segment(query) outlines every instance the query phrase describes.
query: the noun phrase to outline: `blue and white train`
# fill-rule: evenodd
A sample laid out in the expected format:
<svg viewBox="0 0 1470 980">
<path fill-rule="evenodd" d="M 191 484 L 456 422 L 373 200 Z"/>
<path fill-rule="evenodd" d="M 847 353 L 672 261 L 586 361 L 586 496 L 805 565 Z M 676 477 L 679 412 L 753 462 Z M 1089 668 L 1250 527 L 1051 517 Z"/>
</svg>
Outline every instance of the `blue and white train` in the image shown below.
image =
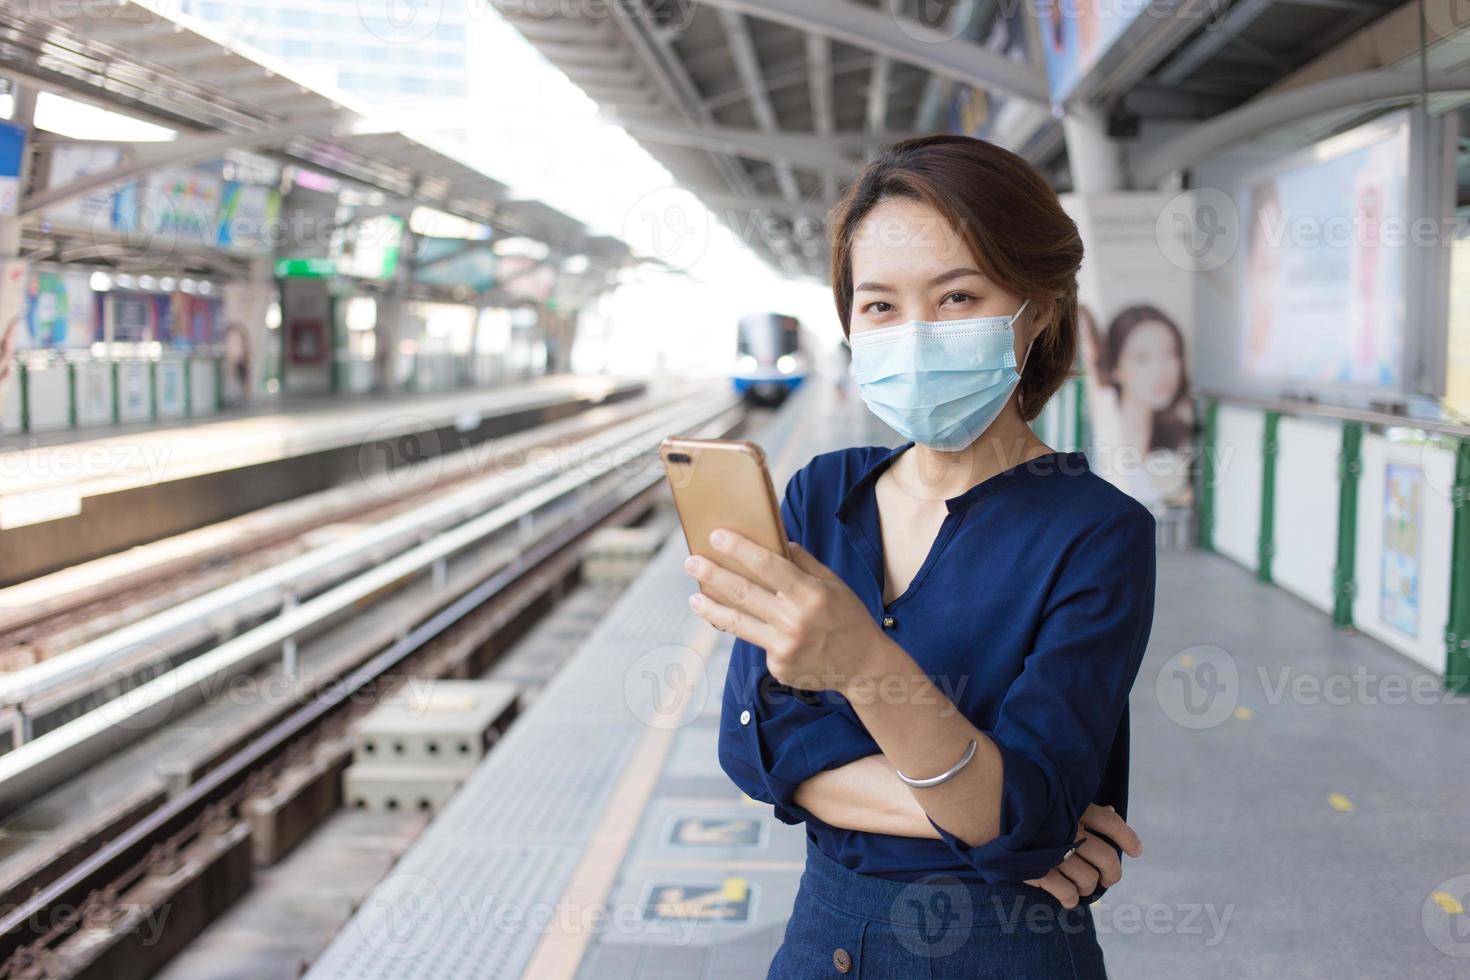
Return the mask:
<svg viewBox="0 0 1470 980">
<path fill-rule="evenodd" d="M 805 379 L 811 368 L 810 361 L 802 342 L 800 321 L 790 316 L 772 313 L 744 315 L 739 321 L 736 361 L 733 377 L 734 389 L 753 402 L 764 404 L 778 404 Z"/>
</svg>

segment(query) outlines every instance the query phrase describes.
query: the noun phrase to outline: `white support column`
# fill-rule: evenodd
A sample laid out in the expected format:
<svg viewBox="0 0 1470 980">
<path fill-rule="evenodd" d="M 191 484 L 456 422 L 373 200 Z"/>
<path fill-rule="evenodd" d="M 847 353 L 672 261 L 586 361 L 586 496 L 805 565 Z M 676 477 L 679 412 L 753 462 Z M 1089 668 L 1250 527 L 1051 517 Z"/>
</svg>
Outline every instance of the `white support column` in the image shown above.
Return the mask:
<svg viewBox="0 0 1470 980">
<path fill-rule="evenodd" d="M 238 326 L 244 338 L 244 355 L 247 369 L 243 387 L 228 365 L 225 374 L 225 383 L 232 402 L 239 399 L 250 400 L 264 391 L 261 378 L 269 351 L 269 340 L 266 322 L 268 310 L 273 297 L 272 262 L 268 256 L 251 260 L 247 278 L 225 284 L 221 291 L 223 317 L 227 326 Z"/>
<path fill-rule="evenodd" d="M 1102 110 L 1089 106 L 1069 107 L 1062 122 L 1074 190 L 1083 194 L 1107 192 L 1126 189 L 1120 146 L 1108 135 L 1106 115 Z"/>
<path fill-rule="evenodd" d="M 404 304 L 409 294 L 413 273 L 414 240 L 410 225 L 411 207 L 402 211 L 403 229 L 399 258 L 392 282 L 378 303 L 375 328 L 374 391 L 390 392 L 396 389 L 396 368 L 398 347 L 403 335 Z"/>
</svg>

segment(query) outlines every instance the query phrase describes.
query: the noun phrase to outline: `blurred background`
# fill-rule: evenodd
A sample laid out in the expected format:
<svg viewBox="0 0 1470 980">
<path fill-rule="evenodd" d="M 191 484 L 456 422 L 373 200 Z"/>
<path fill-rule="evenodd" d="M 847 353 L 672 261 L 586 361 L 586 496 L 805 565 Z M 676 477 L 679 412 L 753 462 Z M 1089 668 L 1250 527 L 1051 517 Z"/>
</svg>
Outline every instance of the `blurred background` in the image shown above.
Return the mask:
<svg viewBox="0 0 1470 980">
<path fill-rule="evenodd" d="M 669 433 L 759 441 L 779 491 L 814 452 L 897 440 L 858 400 L 829 285 L 828 211 L 864 164 L 898 138 L 963 133 L 1010 148 L 1039 167 L 1083 233 L 1081 356 L 1034 428 L 1154 510 L 1161 552 L 1158 620 L 1133 702 L 1133 821 L 1148 851 L 1093 910 L 1116 977 L 1470 977 L 1470 855 L 1457 831 L 1470 804 L 1455 748 L 1470 736 L 1470 109 L 1470 4 L 1463 0 L 321 0 L 4 0 L 0 24 L 0 977 L 760 977 L 779 942 L 801 867 L 803 836 L 728 784 L 714 758 L 727 638 L 702 626 L 684 606 L 683 543 L 654 452 Z M 834 950 L 834 973 L 863 973 L 859 948 Z"/>
</svg>

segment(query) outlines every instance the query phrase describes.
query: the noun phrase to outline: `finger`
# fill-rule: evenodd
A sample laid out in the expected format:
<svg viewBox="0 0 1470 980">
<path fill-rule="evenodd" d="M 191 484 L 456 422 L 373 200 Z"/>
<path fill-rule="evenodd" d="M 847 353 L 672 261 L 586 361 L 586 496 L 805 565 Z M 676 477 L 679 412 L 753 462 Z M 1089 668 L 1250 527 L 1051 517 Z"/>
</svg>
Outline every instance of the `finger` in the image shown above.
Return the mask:
<svg viewBox="0 0 1470 980">
<path fill-rule="evenodd" d="M 722 567 L 706 558 L 692 555 L 685 563 L 685 568 L 715 600 L 724 605 L 747 612 L 768 623 L 781 621 L 784 611 L 782 603 L 768 591 L 745 577 Z"/>
<path fill-rule="evenodd" d="M 1121 862 L 1114 848 L 1101 837 L 1089 836 L 1078 849 L 1075 856 L 1082 858 L 1096 870 L 1098 879 L 1104 887 L 1110 887 L 1118 883 L 1122 876 Z"/>
<path fill-rule="evenodd" d="M 694 593 L 689 598 L 689 604 L 694 611 L 709 624 L 764 648 L 771 647 L 778 634 L 772 627 L 751 615 L 724 605 L 701 593 Z"/>
<path fill-rule="evenodd" d="M 1025 882 L 1040 888 L 1044 890 L 1055 898 L 1065 908 L 1072 909 L 1079 903 L 1079 897 L 1072 882 L 1056 869 L 1053 869 L 1040 879 L 1035 879 Z"/>
<path fill-rule="evenodd" d="M 1066 878 L 1072 882 L 1078 896 L 1084 896 L 1091 895 L 1097 888 L 1099 877 L 1097 869 L 1087 861 L 1074 854 L 1068 858 L 1055 870 L 1060 871 Z"/>
<path fill-rule="evenodd" d="M 772 593 L 789 592 L 803 574 L 792 562 L 780 555 L 729 529 L 717 529 L 710 534 L 710 544 L 720 554 L 731 558 L 744 567 L 751 579 Z"/>
<path fill-rule="evenodd" d="M 1088 807 L 1082 818 L 1083 825 L 1090 831 L 1103 835 L 1116 844 L 1132 857 L 1137 858 L 1142 856 L 1142 841 L 1129 825 L 1112 808 L 1104 808 L 1093 805 Z"/>
</svg>

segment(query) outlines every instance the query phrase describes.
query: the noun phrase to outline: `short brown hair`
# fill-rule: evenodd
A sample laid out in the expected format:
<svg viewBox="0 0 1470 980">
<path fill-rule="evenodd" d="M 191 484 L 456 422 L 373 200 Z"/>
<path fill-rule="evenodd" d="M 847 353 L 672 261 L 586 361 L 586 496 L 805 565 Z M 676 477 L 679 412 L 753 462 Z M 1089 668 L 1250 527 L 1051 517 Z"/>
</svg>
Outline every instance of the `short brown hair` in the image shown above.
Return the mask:
<svg viewBox="0 0 1470 980">
<path fill-rule="evenodd" d="M 1054 302 L 1052 319 L 1041 328 L 1025 361 L 1018 404 L 1022 418 L 1030 422 L 1072 373 L 1077 347 L 1077 276 L 1084 250 L 1076 225 L 1062 208 L 1056 194 L 1036 167 L 1017 155 L 986 141 L 958 135 L 936 135 L 896 142 L 863 170 L 833 210 L 831 223 L 831 278 L 837 310 L 845 335 L 850 332 L 853 297 L 851 250 L 855 229 L 879 203 L 892 198 L 919 200 L 936 209 L 968 245 L 981 269 L 994 283 L 1028 300 Z"/>
</svg>

